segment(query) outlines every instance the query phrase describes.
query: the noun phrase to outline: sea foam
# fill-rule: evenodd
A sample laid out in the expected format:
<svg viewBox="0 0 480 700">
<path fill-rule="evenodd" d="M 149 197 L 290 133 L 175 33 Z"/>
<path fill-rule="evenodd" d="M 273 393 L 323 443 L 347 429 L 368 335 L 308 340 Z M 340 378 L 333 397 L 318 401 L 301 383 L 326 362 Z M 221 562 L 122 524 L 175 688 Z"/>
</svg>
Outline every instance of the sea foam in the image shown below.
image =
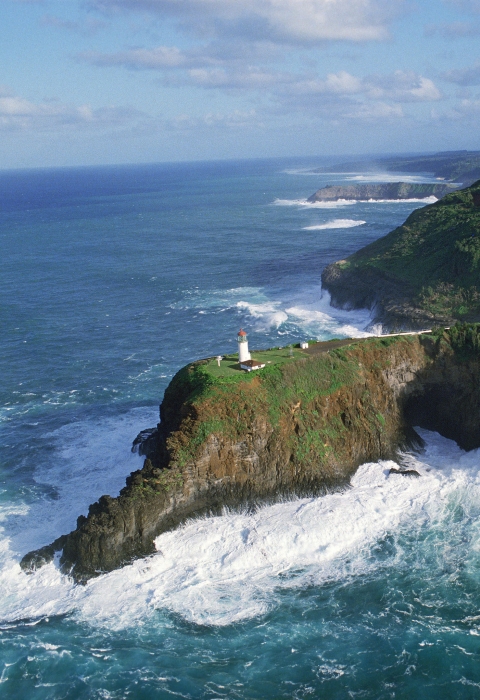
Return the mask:
<svg viewBox="0 0 480 700">
<path fill-rule="evenodd" d="M 360 467 L 346 490 L 314 498 L 304 498 L 262 507 L 255 512 L 226 512 L 221 516 L 192 520 L 177 530 L 165 533 L 156 539 L 157 554 L 90 581 L 86 586 L 76 586 L 52 564 L 27 577 L 16 563 L 2 572 L 1 581 L 5 594 L 0 602 L 0 619 L 4 622 L 72 612 L 81 622 L 117 629 L 145 624 L 159 609 L 174 612 L 190 622 L 219 626 L 261 616 L 280 603 L 282 590 L 349 580 L 372 573 L 384 564 L 383 558 L 374 557 L 372 548 L 385 538 L 417 537 L 422 533 L 444 532 L 452 515 L 452 504 L 462 502 L 464 527 L 473 527 L 480 505 L 480 450 L 465 453 L 453 443 L 433 433 L 421 432 L 428 445 L 424 455 L 405 455 L 406 464 L 420 473 L 420 478 L 410 478 L 388 473 L 394 462 L 367 463 Z M 393 555 L 397 567 L 406 566 L 399 543 Z M 477 566 L 476 539 L 472 544 L 470 566 Z M 442 540 L 445 551 L 436 552 L 436 556 L 448 557 L 448 543 Z"/>
<path fill-rule="evenodd" d="M 9 540 L 9 550 L 3 552 L 4 560 L 48 544 L 57 537 L 75 528 L 77 516 L 87 513 L 89 505 L 104 494 L 115 496 L 125 484 L 125 478 L 131 471 L 141 468 L 144 459 L 131 451 L 132 441 L 141 429 L 158 422 L 158 408 L 146 407 L 132 410 L 119 416 L 73 422 L 43 436 L 53 448 L 47 459 L 37 465 L 33 477 L 37 484 L 51 488 L 45 489 L 46 495 L 30 505 L 19 503 L 16 507 L 22 517 L 5 510 L 6 506 L 0 506 L 0 521 L 4 528 L 2 536 Z"/>
<path fill-rule="evenodd" d="M 334 220 L 320 224 L 303 227 L 303 230 L 311 231 L 316 230 L 341 229 L 356 227 L 362 225 L 367 222 L 362 220 L 342 219 L 334 219 Z"/>
<path fill-rule="evenodd" d="M 334 201 L 310 202 L 305 199 L 275 199 L 272 205 L 279 206 L 294 206 L 307 208 L 328 209 L 333 209 L 346 206 L 350 206 L 356 204 L 358 200 L 348 200 L 342 199 Z"/>
</svg>

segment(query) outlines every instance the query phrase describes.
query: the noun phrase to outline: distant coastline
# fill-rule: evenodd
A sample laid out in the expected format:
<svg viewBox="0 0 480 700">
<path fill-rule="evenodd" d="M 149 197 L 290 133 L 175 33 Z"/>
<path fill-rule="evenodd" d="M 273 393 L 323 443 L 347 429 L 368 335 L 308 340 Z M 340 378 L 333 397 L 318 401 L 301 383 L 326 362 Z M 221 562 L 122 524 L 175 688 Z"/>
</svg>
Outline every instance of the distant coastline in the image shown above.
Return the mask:
<svg viewBox="0 0 480 700">
<path fill-rule="evenodd" d="M 372 200 L 397 200 L 426 199 L 430 197 L 440 198 L 458 188 L 458 185 L 447 183 L 418 183 L 397 182 L 377 184 L 366 183 L 347 185 L 328 185 L 318 190 L 306 200 L 311 203 L 328 201 L 351 200 L 367 201 Z"/>
</svg>

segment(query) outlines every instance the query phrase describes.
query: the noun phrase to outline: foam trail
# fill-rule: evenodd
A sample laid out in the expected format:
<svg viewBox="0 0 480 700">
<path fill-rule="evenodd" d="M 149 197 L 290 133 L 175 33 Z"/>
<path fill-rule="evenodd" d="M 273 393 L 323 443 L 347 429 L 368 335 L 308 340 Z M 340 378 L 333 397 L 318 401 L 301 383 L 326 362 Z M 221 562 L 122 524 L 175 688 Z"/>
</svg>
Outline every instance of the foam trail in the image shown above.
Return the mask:
<svg viewBox="0 0 480 700">
<path fill-rule="evenodd" d="M 307 208 L 328 209 L 333 209 L 346 206 L 350 206 L 356 204 L 358 200 L 346 200 L 342 199 L 334 201 L 314 202 L 310 202 L 305 199 L 296 199 L 292 200 L 288 199 L 275 199 L 272 205 L 279 206 L 294 206 Z"/>
<path fill-rule="evenodd" d="M 345 178 L 347 181 L 368 182 L 392 183 L 401 182 L 425 184 L 438 184 L 439 180 L 434 177 L 397 173 L 368 173 L 352 175 Z"/>
<path fill-rule="evenodd" d="M 34 476 L 36 483 L 51 487 L 50 494 L 28 506 L 24 504 L 18 504 L 19 515 L 5 511 L 3 505 L 0 511 L 0 520 L 3 524 L 3 530 L 0 534 L 1 540 L 8 539 L 9 547 L 0 551 L 0 558 L 9 560 L 11 556 L 17 559 L 27 551 L 46 545 L 60 535 L 74 529 L 78 515 L 87 513 L 89 505 L 103 494 L 116 495 L 125 484 L 125 478 L 132 471 L 142 467 L 144 457 L 131 453 L 131 444 L 138 432 L 149 425 L 155 425 L 158 420 L 157 408 L 148 407 L 135 409 L 121 416 L 75 422 L 66 425 L 44 436 L 53 449 L 47 462 L 37 466 Z"/>
<path fill-rule="evenodd" d="M 89 582 L 86 586 L 75 586 L 51 564 L 30 577 L 22 573 L 17 564 L 1 574 L 0 581 L 6 594 L 0 600 L 0 619 L 5 622 L 75 611 L 77 618 L 92 625 L 116 629 L 143 624 L 159 609 L 172 611 L 198 624 L 224 625 L 261 615 L 279 603 L 278 593 L 281 589 L 320 585 L 329 581 L 345 581 L 353 576 L 364 575 L 383 565 L 381 560 L 371 556 L 371 548 L 387 535 L 396 537 L 428 531 L 447 531 L 452 503 L 460 501 L 465 509 L 465 526 L 471 527 L 480 504 L 480 450 L 464 453 L 454 443 L 422 430 L 429 446 L 422 457 L 408 456 L 409 464 L 420 472 L 421 478 L 413 479 L 387 474 L 392 462 L 368 463 L 361 466 L 353 478 L 350 490 L 317 498 L 306 498 L 264 507 L 253 513 L 228 512 L 221 516 L 191 521 L 181 528 L 162 535 L 156 539 L 157 554 Z M 400 546 L 396 556 L 396 567 L 405 566 Z M 477 563 L 472 549 L 472 566 Z"/>
<path fill-rule="evenodd" d="M 313 231 L 314 230 L 341 229 L 356 227 L 362 225 L 367 222 L 362 220 L 342 219 L 334 219 L 334 220 L 320 224 L 303 227 L 303 230 Z"/>
<path fill-rule="evenodd" d="M 424 205 L 434 203 L 438 200 L 434 195 L 429 197 L 419 198 L 397 199 L 340 199 L 333 201 L 323 201 L 309 202 L 308 200 L 300 199 L 291 200 L 285 199 L 277 199 L 271 204 L 277 206 L 295 206 L 303 208 L 331 209 L 354 205 L 359 203 L 378 204 L 411 204 L 416 203 Z"/>
</svg>

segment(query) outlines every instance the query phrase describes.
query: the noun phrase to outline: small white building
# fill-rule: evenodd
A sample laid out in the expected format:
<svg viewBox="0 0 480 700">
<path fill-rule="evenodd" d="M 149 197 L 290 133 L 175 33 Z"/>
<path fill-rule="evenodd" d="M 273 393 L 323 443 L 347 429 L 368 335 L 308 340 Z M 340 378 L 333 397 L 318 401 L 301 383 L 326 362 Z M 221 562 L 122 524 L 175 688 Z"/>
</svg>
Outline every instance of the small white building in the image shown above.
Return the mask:
<svg viewBox="0 0 480 700">
<path fill-rule="evenodd" d="M 240 362 L 240 368 L 248 372 L 263 368 L 265 367 L 265 363 L 262 363 L 252 359 L 250 359 L 243 362 Z"/>
<path fill-rule="evenodd" d="M 300 348 L 303 349 L 308 349 L 309 345 L 308 342 L 304 341 L 303 340 L 300 344 Z"/>
</svg>

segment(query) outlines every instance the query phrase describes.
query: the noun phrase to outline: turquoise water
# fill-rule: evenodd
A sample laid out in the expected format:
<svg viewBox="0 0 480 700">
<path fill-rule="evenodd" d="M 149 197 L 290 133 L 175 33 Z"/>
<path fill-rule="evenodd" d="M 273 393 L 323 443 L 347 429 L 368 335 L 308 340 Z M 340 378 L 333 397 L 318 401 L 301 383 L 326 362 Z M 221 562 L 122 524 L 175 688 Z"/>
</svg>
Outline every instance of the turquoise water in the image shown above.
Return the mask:
<svg viewBox="0 0 480 700">
<path fill-rule="evenodd" d="M 234 350 L 238 328 L 245 327 L 253 349 L 283 344 L 309 337 L 325 338 L 367 334 L 368 313 L 332 310 L 319 285 L 323 265 L 345 256 L 400 224 L 420 202 L 347 202 L 328 207 L 308 207 L 304 200 L 320 186 L 363 175 L 312 175 L 305 171 L 323 161 L 316 159 L 5 172 L 0 174 L 1 314 L 0 610 L 0 694 L 8 698 L 401 698 L 475 698 L 480 696 L 479 525 L 480 491 L 478 451 L 467 454 L 437 434 L 425 433 L 427 451 L 407 457 L 423 475 L 419 480 L 388 479 L 388 462 L 362 466 L 347 492 L 264 507 L 254 513 L 225 512 L 224 516 L 196 521 L 157 539 L 158 554 L 77 588 L 52 565 L 28 577 L 17 564 L 23 554 L 74 528 L 77 516 L 103 493 L 118 494 L 128 473 L 143 463 L 129 448 L 138 431 L 157 423 L 159 402 L 171 376 L 187 361 Z"/>
</svg>

